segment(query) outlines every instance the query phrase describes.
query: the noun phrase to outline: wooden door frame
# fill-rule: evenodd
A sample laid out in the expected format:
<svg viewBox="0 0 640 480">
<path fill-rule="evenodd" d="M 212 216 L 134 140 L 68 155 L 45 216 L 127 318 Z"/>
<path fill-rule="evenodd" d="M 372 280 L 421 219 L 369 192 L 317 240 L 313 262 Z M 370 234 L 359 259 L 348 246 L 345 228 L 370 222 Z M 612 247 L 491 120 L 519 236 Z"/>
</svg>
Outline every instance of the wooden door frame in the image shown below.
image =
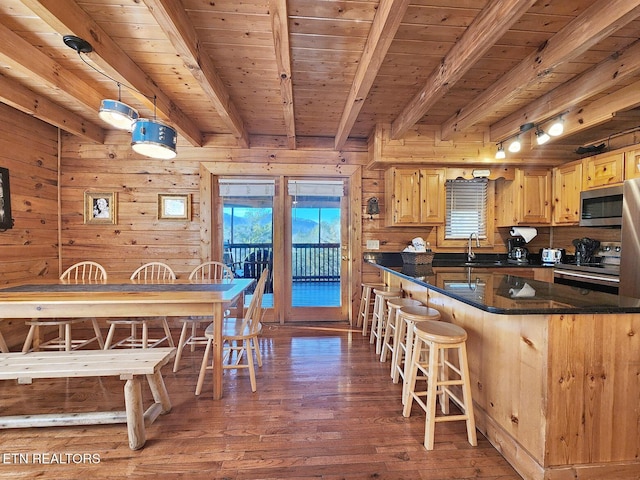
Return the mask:
<svg viewBox="0 0 640 480">
<path fill-rule="evenodd" d="M 201 162 L 200 167 L 200 253 L 201 261 L 205 261 L 223 258 L 223 242 L 212 242 L 212 235 L 216 232 L 222 231 L 222 205 L 214 179 L 218 176 L 282 176 L 340 178 L 348 178 L 349 209 L 348 213 L 348 249 L 349 267 L 347 273 L 348 282 L 347 286 L 348 296 L 350 300 L 349 319 L 350 324 L 357 314 L 362 264 L 362 216 L 361 212 L 362 198 L 362 185 L 361 166 L 355 165 L 288 164 L 222 162 Z M 273 277 L 275 282 L 284 277 L 284 263 L 280 262 L 273 265 Z M 283 306 L 276 303 L 274 306 L 275 322 L 284 323 Z M 213 225 L 212 214 L 216 210 L 220 213 L 215 216 L 217 223 Z"/>
</svg>

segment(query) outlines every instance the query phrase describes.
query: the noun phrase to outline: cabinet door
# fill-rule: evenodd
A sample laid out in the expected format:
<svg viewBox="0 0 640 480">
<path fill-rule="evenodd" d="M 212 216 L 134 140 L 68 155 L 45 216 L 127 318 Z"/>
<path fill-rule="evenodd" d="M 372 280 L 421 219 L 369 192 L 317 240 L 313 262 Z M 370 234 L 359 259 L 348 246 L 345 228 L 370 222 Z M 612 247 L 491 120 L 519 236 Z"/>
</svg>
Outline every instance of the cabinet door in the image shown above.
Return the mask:
<svg viewBox="0 0 640 480">
<path fill-rule="evenodd" d="M 445 169 L 414 169 L 392 168 L 386 172 L 385 187 L 386 203 L 389 207 L 386 214 L 387 225 L 392 226 L 427 225 L 444 224 L 444 206 L 445 200 L 444 189 Z"/>
<path fill-rule="evenodd" d="M 520 180 L 521 193 L 519 201 L 521 210 L 521 214 L 519 219 L 519 223 L 526 224 L 551 224 L 551 174 L 548 170 L 527 170 L 519 172 L 518 176 Z"/>
<path fill-rule="evenodd" d="M 599 155 L 583 160 L 583 189 L 585 190 L 607 186 L 622 183 L 624 171 L 624 153 L 620 152 L 612 155 Z"/>
<path fill-rule="evenodd" d="M 420 212 L 421 208 L 420 181 L 420 174 L 418 169 L 399 169 L 393 168 L 387 173 L 390 177 L 386 183 L 387 193 L 390 202 L 386 203 L 390 206 L 390 216 L 388 216 L 388 224 L 393 225 L 404 225 L 419 224 L 421 220 Z"/>
<path fill-rule="evenodd" d="M 633 150 L 625 153 L 625 179 L 631 179 L 640 177 L 640 150 Z"/>
<path fill-rule="evenodd" d="M 514 180 L 496 179 L 496 218 L 498 227 L 506 227 L 520 224 L 531 225 L 549 225 L 551 221 L 551 206 L 552 200 L 551 184 L 551 172 L 543 169 L 527 170 L 517 169 Z"/>
<path fill-rule="evenodd" d="M 420 218 L 421 223 L 428 224 L 440 224 L 444 223 L 445 207 L 445 193 L 444 188 L 445 173 L 444 169 L 420 169 L 420 176 L 421 207 Z"/>
<path fill-rule="evenodd" d="M 573 162 L 554 169 L 554 194 L 553 217 L 554 224 L 578 224 L 579 220 L 580 202 L 580 195 L 582 180 L 582 164 L 579 162 Z"/>
</svg>

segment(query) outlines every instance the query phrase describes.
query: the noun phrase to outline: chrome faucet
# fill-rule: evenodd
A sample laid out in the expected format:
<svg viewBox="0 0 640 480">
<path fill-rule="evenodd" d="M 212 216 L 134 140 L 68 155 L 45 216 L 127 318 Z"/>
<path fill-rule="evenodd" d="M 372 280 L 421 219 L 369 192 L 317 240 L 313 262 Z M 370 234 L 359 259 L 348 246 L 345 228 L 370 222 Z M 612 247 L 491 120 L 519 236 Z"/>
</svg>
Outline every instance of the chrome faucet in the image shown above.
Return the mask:
<svg viewBox="0 0 640 480">
<path fill-rule="evenodd" d="M 468 244 L 467 261 L 470 262 L 474 260 L 475 258 L 475 254 L 472 250 L 472 241 L 474 234 L 476 238 L 476 247 L 480 247 L 480 242 L 478 234 L 476 232 L 472 232 L 469 237 Z"/>
</svg>

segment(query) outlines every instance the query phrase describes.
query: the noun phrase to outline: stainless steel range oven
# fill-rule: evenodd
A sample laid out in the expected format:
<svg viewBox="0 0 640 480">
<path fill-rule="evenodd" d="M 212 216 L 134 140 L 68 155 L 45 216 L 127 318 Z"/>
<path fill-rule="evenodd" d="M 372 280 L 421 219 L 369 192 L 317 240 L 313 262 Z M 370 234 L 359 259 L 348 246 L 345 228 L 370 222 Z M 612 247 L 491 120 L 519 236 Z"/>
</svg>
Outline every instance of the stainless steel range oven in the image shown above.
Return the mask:
<svg viewBox="0 0 640 480">
<path fill-rule="evenodd" d="M 554 270 L 554 283 L 564 284 L 578 288 L 599 291 L 618 295 L 620 280 L 620 243 L 616 242 L 610 242 L 608 243 L 602 243 L 595 257 L 596 261 L 588 264 L 577 264 L 573 263 L 565 264 L 557 264 Z"/>
</svg>

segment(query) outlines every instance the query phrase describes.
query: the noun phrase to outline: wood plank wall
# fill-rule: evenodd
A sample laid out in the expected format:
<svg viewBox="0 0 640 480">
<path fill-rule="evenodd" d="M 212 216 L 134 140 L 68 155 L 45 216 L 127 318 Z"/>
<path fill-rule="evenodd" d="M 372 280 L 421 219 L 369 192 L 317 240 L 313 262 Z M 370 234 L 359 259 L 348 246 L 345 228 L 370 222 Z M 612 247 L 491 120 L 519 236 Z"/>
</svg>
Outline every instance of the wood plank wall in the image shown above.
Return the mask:
<svg viewBox="0 0 640 480">
<path fill-rule="evenodd" d="M 57 152 L 58 146 L 57 129 L 5 105 L 0 103 L 0 167 L 9 168 L 12 216 L 15 228 L 0 232 L 0 284 L 20 282 L 34 278 L 58 278 L 58 207 Z M 21 344 L 26 334 L 23 320 L 3 320 L 1 326 L 3 334 L 9 346 Z"/>
</svg>

